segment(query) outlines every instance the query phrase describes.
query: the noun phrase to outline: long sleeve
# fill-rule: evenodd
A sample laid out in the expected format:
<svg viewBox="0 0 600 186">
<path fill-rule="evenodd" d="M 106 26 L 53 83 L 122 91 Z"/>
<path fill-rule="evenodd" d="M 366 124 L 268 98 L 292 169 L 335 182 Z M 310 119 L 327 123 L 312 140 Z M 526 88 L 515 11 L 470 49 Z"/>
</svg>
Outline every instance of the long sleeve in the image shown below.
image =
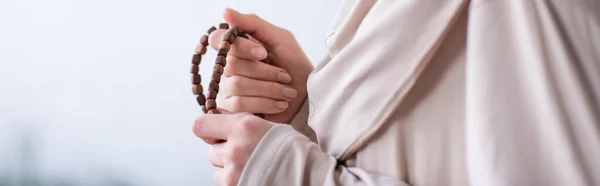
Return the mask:
<svg viewBox="0 0 600 186">
<path fill-rule="evenodd" d="M 301 108 L 296 114 L 290 123 L 291 126 L 299 132 L 309 138 L 312 142 L 317 142 L 316 135 L 314 131 L 310 127 L 307 123 L 308 123 L 309 109 L 308 98 L 306 98 L 303 103 L 302 107 Z"/>
<path fill-rule="evenodd" d="M 243 172 L 238 185 L 242 186 L 273 185 L 299 186 L 310 185 L 322 185 L 331 186 L 336 185 L 377 186 L 407 186 L 407 184 L 379 175 L 367 172 L 358 168 L 348 167 L 338 164 L 336 159 L 332 156 L 321 151 L 317 144 L 313 142 L 305 136 L 299 133 L 289 125 L 275 125 L 263 138 L 256 148 L 249 160 Z"/>
</svg>

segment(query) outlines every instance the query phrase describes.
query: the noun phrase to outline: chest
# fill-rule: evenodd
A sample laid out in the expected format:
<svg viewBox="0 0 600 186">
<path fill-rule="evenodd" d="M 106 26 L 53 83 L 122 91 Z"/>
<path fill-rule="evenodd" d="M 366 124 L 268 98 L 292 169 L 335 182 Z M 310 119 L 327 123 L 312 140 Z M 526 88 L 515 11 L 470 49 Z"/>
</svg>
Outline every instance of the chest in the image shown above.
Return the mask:
<svg viewBox="0 0 600 186">
<path fill-rule="evenodd" d="M 308 85 L 310 110 L 309 124 L 317 133 L 319 144 L 323 150 L 339 157 L 347 155 L 354 150 L 379 128 L 403 99 L 435 52 L 443 35 L 456 14 L 463 5 L 463 1 L 458 0 L 454 1 L 427 0 L 423 1 L 356 1 L 344 5 L 334 25 L 332 33 L 327 39 L 327 43 L 329 50 L 328 60 L 321 62 L 309 78 Z"/>
</svg>

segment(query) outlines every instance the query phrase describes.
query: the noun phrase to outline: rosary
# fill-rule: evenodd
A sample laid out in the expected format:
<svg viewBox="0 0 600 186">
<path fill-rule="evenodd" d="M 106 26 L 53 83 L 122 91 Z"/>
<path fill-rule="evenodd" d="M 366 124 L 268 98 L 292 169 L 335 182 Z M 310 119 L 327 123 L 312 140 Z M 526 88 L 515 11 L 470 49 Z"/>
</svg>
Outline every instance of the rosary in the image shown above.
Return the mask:
<svg viewBox="0 0 600 186">
<path fill-rule="evenodd" d="M 200 41 L 195 50 L 194 56 L 193 54 L 191 71 L 192 75 L 192 91 L 195 96 L 196 94 L 196 99 L 202 110 L 206 114 L 220 114 L 220 112 L 217 108 L 216 98 L 219 91 L 219 84 L 226 65 L 226 57 L 232 45 L 237 38 L 237 37 L 241 37 L 245 39 L 249 39 L 249 35 L 240 28 L 234 26 L 230 28 L 228 23 L 220 23 L 218 29 L 223 29 L 227 30 L 218 46 L 217 54 L 212 76 L 208 88 L 207 96 L 205 96 L 203 92 L 204 88 L 201 84 L 201 76 L 199 73 L 199 67 L 203 55 L 207 52 L 207 48 L 209 44 L 209 35 L 217 29 L 215 26 L 208 29 L 207 33 L 201 37 Z M 269 58 L 268 57 L 260 61 L 265 63 L 270 64 Z M 255 115 L 264 119 L 264 114 L 255 114 Z"/>
</svg>

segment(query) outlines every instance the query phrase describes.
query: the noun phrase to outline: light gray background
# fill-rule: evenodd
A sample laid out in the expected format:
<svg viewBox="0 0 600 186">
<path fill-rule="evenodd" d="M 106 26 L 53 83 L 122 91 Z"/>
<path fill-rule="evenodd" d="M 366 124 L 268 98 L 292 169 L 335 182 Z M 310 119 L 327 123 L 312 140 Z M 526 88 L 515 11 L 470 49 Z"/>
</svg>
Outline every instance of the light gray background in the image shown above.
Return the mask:
<svg viewBox="0 0 600 186">
<path fill-rule="evenodd" d="M 120 185 L 168 186 L 211 185 L 213 169 L 206 158 L 207 146 L 191 134 L 191 123 L 201 112 L 191 93 L 189 67 L 192 52 L 201 35 L 209 27 L 222 21 L 222 11 L 227 6 L 248 13 L 255 13 L 272 22 L 293 32 L 314 64 L 325 55 L 324 38 L 341 0 L 244 0 L 110 0 L 94 1 L 72 0 L 0 0 L 0 185 L 23 185 L 30 183 L 37 185 Z M 202 74 L 210 74 L 211 65 L 204 62 Z M 208 62 L 215 53 L 209 52 Z"/>
</svg>

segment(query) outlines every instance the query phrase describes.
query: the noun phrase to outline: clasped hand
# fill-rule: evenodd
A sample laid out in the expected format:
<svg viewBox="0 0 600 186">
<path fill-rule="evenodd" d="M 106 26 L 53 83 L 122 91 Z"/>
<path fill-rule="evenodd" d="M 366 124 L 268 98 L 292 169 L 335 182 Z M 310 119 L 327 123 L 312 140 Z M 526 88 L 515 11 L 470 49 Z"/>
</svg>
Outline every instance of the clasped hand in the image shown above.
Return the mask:
<svg viewBox="0 0 600 186">
<path fill-rule="evenodd" d="M 228 56 L 221 84 L 221 90 L 217 98 L 218 108 L 224 114 L 212 115 L 202 115 L 198 117 L 193 125 L 193 133 L 211 146 L 208 155 L 210 163 L 214 166 L 219 168 L 214 177 L 215 185 L 236 186 L 244 168 L 257 145 L 266 133 L 277 123 L 288 123 L 300 107 L 307 95 L 306 82 L 309 74 L 312 70 L 312 65 L 302 51 L 291 33 L 275 26 L 254 15 L 241 14 L 228 8 L 224 15 L 226 21 L 231 25 L 237 26 L 243 29 L 252 36 L 249 40 L 238 37 L 233 44 Z M 224 34 L 225 30 L 217 30 L 210 35 L 209 40 L 211 47 L 216 48 Z M 269 65 L 258 61 L 267 57 L 267 50 L 270 59 L 275 64 Z M 248 113 L 266 113 L 266 119 L 262 119 Z"/>
</svg>

